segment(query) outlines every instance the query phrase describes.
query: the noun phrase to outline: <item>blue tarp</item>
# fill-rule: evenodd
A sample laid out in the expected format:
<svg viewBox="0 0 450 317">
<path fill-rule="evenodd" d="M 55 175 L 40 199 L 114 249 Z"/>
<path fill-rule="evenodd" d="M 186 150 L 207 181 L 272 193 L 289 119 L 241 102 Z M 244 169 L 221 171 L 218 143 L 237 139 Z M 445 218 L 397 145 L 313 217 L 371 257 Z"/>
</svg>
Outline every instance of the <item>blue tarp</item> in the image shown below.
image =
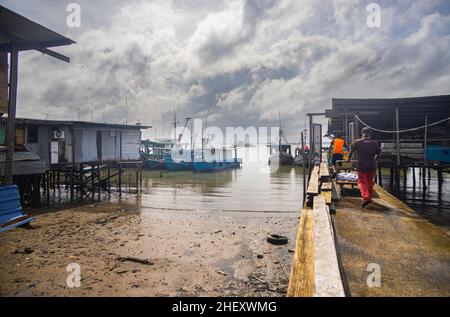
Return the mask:
<svg viewBox="0 0 450 317">
<path fill-rule="evenodd" d="M 16 227 L 21 226 L 36 219 L 33 217 L 29 217 L 23 213 L 20 201 L 20 197 L 19 192 L 17 186 L 2 186 L 0 189 L 0 233 L 5 231 Z"/>
<path fill-rule="evenodd" d="M 427 159 L 428 161 L 432 161 L 446 163 L 450 163 L 450 147 L 444 147 L 432 145 L 428 145 L 427 148 Z"/>
</svg>

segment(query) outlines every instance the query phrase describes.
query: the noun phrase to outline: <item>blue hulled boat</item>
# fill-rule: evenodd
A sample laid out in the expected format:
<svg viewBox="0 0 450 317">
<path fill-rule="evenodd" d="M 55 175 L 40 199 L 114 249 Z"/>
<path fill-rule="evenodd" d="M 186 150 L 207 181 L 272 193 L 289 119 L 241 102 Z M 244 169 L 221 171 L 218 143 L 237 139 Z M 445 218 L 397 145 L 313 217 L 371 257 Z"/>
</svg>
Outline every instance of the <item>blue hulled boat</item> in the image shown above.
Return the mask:
<svg viewBox="0 0 450 317">
<path fill-rule="evenodd" d="M 223 161 L 215 162 L 217 161 L 209 162 L 194 162 L 193 165 L 196 172 L 213 172 L 225 170 L 232 169 L 240 168 L 241 164 L 241 160 L 238 160 L 234 161 Z"/>
<path fill-rule="evenodd" d="M 226 170 L 240 168 L 243 160 L 237 158 L 237 148 L 224 148 L 219 150 L 214 148 L 200 150 L 202 151 L 194 154 L 195 160 L 193 164 L 194 170 L 197 172 L 213 172 Z M 235 152 L 233 157 L 233 151 Z"/>
<path fill-rule="evenodd" d="M 183 161 L 173 160 L 171 156 L 166 156 L 164 159 L 164 161 L 168 169 L 173 172 L 178 171 L 187 171 L 194 170 L 194 163 L 192 162 L 187 162 Z"/>
</svg>

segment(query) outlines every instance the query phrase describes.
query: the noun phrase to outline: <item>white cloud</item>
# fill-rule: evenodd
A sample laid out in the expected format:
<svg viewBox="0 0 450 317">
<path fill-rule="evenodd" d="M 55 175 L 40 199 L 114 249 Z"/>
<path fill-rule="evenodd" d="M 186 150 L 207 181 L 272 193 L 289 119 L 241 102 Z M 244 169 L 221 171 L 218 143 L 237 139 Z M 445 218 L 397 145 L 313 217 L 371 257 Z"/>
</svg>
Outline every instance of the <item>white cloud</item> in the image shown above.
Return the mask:
<svg viewBox="0 0 450 317">
<path fill-rule="evenodd" d="M 447 94 L 450 69 L 450 16 L 441 10 L 446 1 L 380 1 L 382 9 L 382 28 L 372 30 L 366 26 L 366 3 L 361 1 L 236 0 L 232 1 L 195 0 L 181 1 L 135 1 L 114 3 L 114 8 L 107 9 L 100 22 L 85 21 L 90 27 L 73 34 L 78 44 L 61 50 L 73 58 L 72 65 L 66 65 L 35 53 L 23 53 L 21 61 L 19 112 L 22 116 L 39 117 L 41 112 L 49 113 L 52 119 L 76 118 L 77 108 L 81 108 L 85 119 L 90 118 L 91 103 L 97 108 L 96 118 L 102 120 L 103 105 L 107 104 L 107 119 L 113 122 L 123 122 L 125 99 L 130 103 L 129 120 L 156 125 L 161 132 L 163 114 L 171 112 L 175 105 L 182 116 L 210 115 L 211 124 L 226 126 L 241 125 L 275 124 L 280 108 L 290 135 L 295 135 L 302 126 L 305 112 L 323 110 L 332 97 L 386 97 Z M 90 13 L 87 19 L 95 19 L 94 11 L 101 15 L 104 3 L 87 2 L 82 4 Z M 22 0 L 10 5 L 14 9 L 32 5 Z M 51 11 L 51 1 L 41 1 L 41 7 L 46 3 Z"/>
</svg>

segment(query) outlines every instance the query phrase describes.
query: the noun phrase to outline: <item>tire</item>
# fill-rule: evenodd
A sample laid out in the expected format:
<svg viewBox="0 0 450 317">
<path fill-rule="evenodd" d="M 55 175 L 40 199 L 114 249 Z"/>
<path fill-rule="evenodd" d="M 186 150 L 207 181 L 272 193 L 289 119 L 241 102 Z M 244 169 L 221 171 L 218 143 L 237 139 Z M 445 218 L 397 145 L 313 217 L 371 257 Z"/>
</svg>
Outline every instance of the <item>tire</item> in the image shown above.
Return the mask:
<svg viewBox="0 0 450 317">
<path fill-rule="evenodd" d="M 289 240 L 288 238 L 283 236 L 277 235 L 271 235 L 267 238 L 267 242 L 272 244 L 275 245 L 284 245 L 288 244 Z"/>
</svg>

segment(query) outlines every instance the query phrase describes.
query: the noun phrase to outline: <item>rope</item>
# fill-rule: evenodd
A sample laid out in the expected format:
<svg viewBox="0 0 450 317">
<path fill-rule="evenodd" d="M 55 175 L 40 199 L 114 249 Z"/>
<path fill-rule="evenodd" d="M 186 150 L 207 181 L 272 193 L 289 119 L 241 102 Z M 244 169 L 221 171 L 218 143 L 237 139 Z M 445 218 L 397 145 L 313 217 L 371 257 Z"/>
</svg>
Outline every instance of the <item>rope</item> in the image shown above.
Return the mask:
<svg viewBox="0 0 450 317">
<path fill-rule="evenodd" d="M 418 127 L 404 130 L 394 131 L 390 131 L 377 129 L 370 126 L 364 122 L 356 115 L 355 114 L 355 118 L 365 126 L 370 129 L 378 132 L 385 133 L 393 134 L 394 133 L 402 133 L 407 132 L 420 130 L 425 128 L 434 126 L 450 120 L 450 117 L 447 118 L 437 122 L 431 124 L 425 125 Z"/>
</svg>

